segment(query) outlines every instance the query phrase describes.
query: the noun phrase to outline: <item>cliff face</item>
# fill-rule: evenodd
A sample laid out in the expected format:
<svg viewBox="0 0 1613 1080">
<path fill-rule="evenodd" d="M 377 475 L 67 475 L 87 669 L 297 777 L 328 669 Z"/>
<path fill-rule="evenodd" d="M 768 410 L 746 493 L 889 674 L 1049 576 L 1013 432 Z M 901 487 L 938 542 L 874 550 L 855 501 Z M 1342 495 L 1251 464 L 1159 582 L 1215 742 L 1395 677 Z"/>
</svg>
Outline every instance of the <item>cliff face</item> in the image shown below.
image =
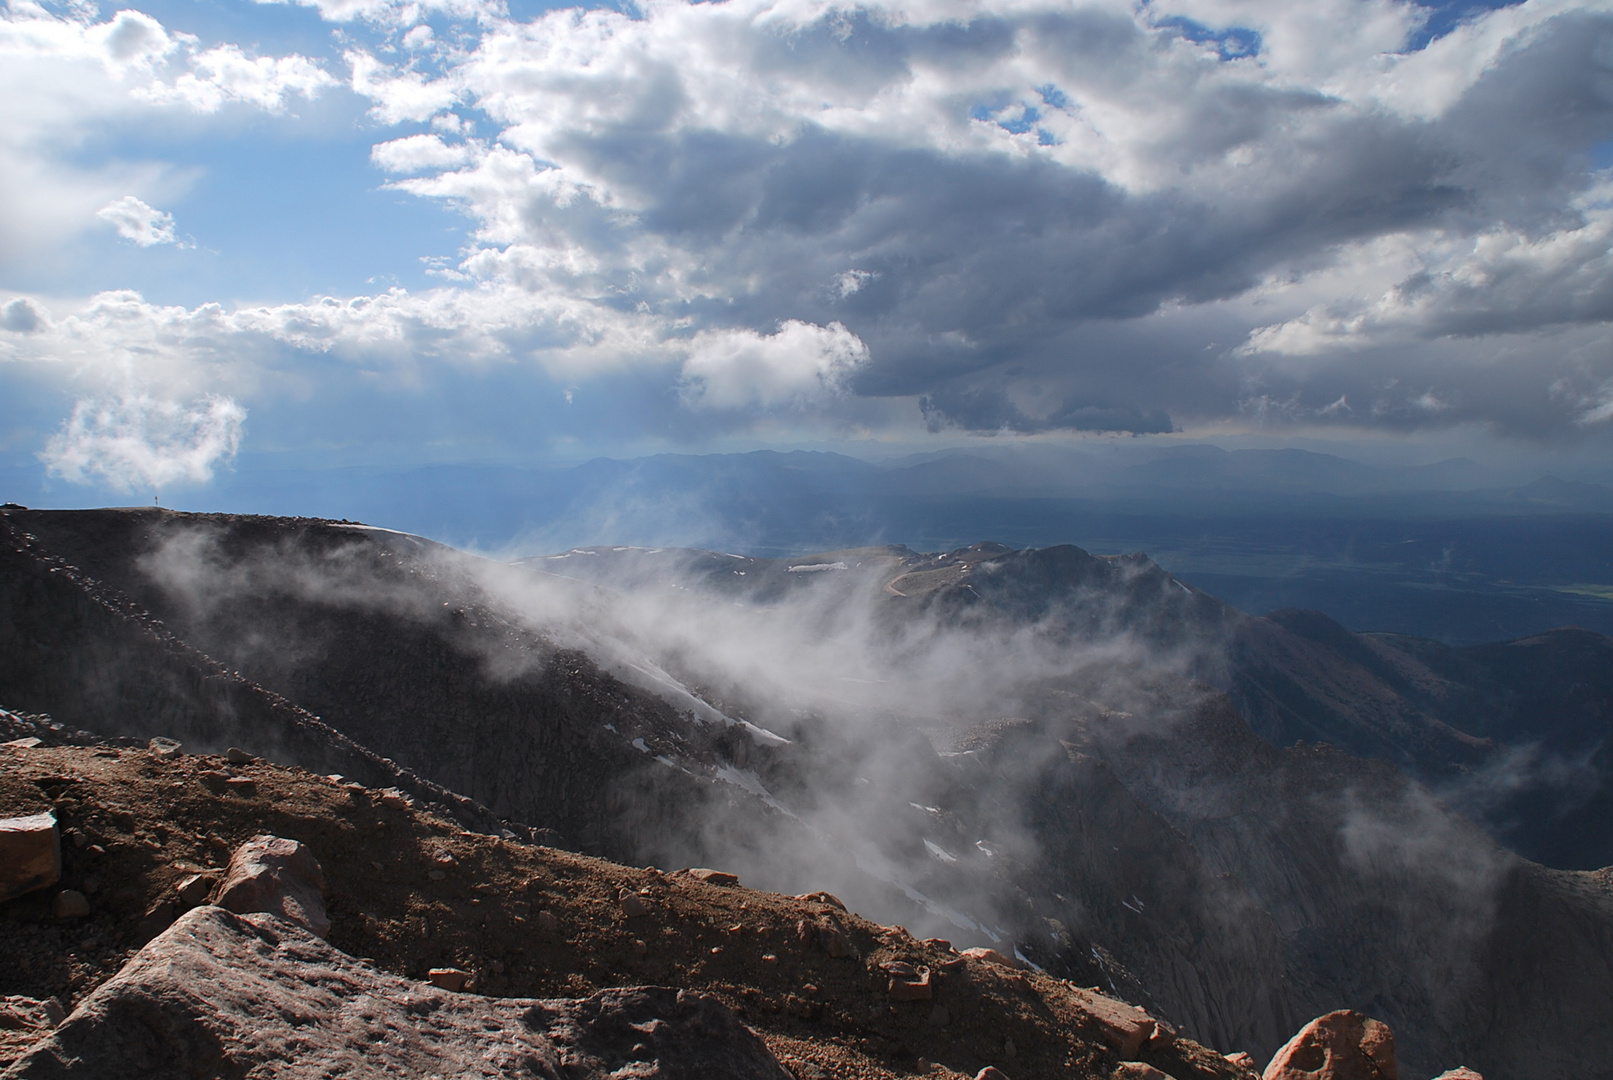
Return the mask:
<svg viewBox="0 0 1613 1080">
<path fill-rule="evenodd" d="M 1460 731 L 1426 704 L 1453 699 L 1454 679 L 1409 649 L 1290 620 L 1251 620 L 1139 559 L 1097 559 L 1071 548 L 1021 554 L 986 545 L 939 557 L 888 548 L 791 562 L 706 557 L 673 585 L 723 582 L 722 601 L 765 605 L 824 589 L 831 611 L 872 589 L 871 627 L 898 640 L 916 624 L 988 634 L 1032 628 L 1058 650 L 1118 639 L 1140 644 L 1113 662 L 1015 688 L 1016 720 L 988 710 L 933 721 L 913 710 L 834 705 L 820 686 L 811 709 L 746 701 L 746 687 L 703 680 L 697 641 L 675 656 L 595 585 L 545 576 L 544 607 L 515 609 L 460 557 L 414 538 L 333 523 L 137 512 L 8 513 L 0 633 L 9 636 L 0 700 L 106 734 L 173 735 L 207 749 L 235 744 L 317 768 L 413 789 L 445 805 L 538 827 L 578 848 L 641 865 L 723 864 L 775 889 L 828 888 L 922 932 L 1021 952 L 1050 971 L 1142 1001 L 1216 1048 L 1268 1055 L 1308 1016 L 1352 1006 L 1393 1023 L 1407 1067 L 1432 1072 L 1459 1060 L 1514 1078 L 1593 1075 L 1612 1055 L 1608 876 L 1550 871 L 1512 856 L 1395 766 L 1319 745 L 1287 745 L 1298 731 L 1439 776 L 1479 768 L 1496 753 L 1495 731 Z M 603 553 L 574 557 L 596 581 L 613 581 Z M 638 552 L 640 584 L 662 567 Z M 1521 689 L 1508 707 L 1521 716 L 1532 699 Z"/>
</svg>

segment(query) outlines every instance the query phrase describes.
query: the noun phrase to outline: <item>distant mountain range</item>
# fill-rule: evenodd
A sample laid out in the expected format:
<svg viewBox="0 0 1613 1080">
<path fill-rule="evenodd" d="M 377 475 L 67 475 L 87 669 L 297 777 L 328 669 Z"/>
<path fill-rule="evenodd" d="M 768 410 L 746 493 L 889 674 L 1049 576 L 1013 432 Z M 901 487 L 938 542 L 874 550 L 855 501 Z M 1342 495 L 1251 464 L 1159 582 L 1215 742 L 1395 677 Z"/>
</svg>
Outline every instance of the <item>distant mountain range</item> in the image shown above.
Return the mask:
<svg viewBox="0 0 1613 1080">
<path fill-rule="evenodd" d="M 1255 614 L 1292 607 L 1324 610 L 1352 630 L 1406 633 L 1460 645 L 1524 636 L 1568 624 L 1613 634 L 1613 488 L 1596 483 L 1500 473 L 1461 457 L 1431 464 L 1383 467 L 1307 450 L 1224 450 L 1213 446 L 1107 443 L 1087 450 L 1039 443 L 984 443 L 875 464 L 840 454 L 807 451 L 598 459 L 572 467 L 536 468 L 443 465 L 399 470 L 351 469 L 277 471 L 249 458 L 191 503 L 203 508 L 336 518 L 351 516 L 475 550 L 517 555 L 607 543 L 716 548 L 765 557 L 882 543 L 946 551 L 985 538 L 1021 548 L 1071 543 L 1104 555 L 1143 550 L 1169 570 Z M 4 480 L 19 503 L 47 496 L 21 474 Z"/>
<path fill-rule="evenodd" d="M 1613 514 L 1613 487 L 1546 477 L 1519 485 L 1465 458 L 1392 470 L 1306 450 L 1226 450 L 1200 445 L 1143 455 L 1092 453 L 1050 446 L 953 450 L 878 465 L 836 453 L 800 451 L 710 455 L 664 455 L 624 460 L 600 458 L 569 468 L 529 469 L 444 465 L 407 470 L 338 472 L 323 476 L 299 472 L 285 477 L 289 490 L 269 493 L 272 502 L 302 499 L 304 513 L 331 511 L 330 499 L 357 496 L 345 509 L 418 532 L 491 547 L 516 539 L 551 548 L 606 542 L 742 547 L 753 553 L 772 555 L 886 540 L 930 546 L 969 524 L 991 531 L 977 499 L 1008 505 L 1010 528 L 1036 527 L 1022 504 L 1099 506 L 1132 514 L 1218 515 L 1232 509 L 1284 515 L 1423 517 L 1471 514 L 1508 515 L 1544 512 Z M 273 476 L 253 475 L 254 487 L 274 486 Z"/>
</svg>

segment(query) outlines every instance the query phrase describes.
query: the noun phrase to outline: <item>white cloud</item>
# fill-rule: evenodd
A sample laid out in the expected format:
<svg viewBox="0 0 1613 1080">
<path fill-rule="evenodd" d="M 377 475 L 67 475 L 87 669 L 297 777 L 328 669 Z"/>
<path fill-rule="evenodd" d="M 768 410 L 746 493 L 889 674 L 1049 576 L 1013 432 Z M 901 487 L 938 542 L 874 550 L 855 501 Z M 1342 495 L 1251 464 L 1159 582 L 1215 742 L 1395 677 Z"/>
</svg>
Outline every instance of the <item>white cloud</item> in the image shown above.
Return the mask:
<svg viewBox="0 0 1613 1080">
<path fill-rule="evenodd" d="M 84 78 L 83 68 L 75 69 L 74 62 L 93 62 L 123 90 L 124 108 L 137 108 L 140 101 L 181 103 L 201 112 L 213 112 L 226 101 L 238 101 L 273 111 L 279 109 L 291 95 L 312 96 L 336 81 L 308 58 L 300 55 L 248 57 L 239 46 L 227 43 L 203 50 L 194 35 L 170 33 L 158 20 L 142 12 L 123 9 L 102 24 L 56 16 L 33 4 L 17 3 L 0 16 L 0 54 L 15 63 L 48 63 L 37 70 L 54 79 Z"/>
<path fill-rule="evenodd" d="M 96 216 L 114 227 L 120 237 L 143 247 L 176 243 L 173 215 L 155 209 L 133 195 L 125 195 L 97 211 Z"/>
<path fill-rule="evenodd" d="M 203 483 L 211 480 L 214 468 L 233 459 L 239 445 L 247 411 L 230 398 L 212 396 L 189 404 L 153 398 L 142 394 L 113 399 L 79 400 L 70 417 L 48 443 L 41 456 L 50 474 L 77 484 L 101 483 L 123 492 L 160 489 L 178 483 Z"/>
<path fill-rule="evenodd" d="M 49 316 L 37 303 L 26 297 L 18 297 L 8 302 L 0 310 L 0 328 L 20 334 L 31 334 L 49 325 Z"/>
<path fill-rule="evenodd" d="M 1613 202 L 1592 152 L 1612 135 L 1613 6 L 1600 0 L 1531 0 L 1473 17 L 1430 47 L 1407 51 L 1429 11 L 1401 0 L 1089 0 L 931 0 L 840 6 L 818 0 L 650 1 L 632 10 L 552 10 L 526 23 L 474 0 L 308 0 L 338 31 L 352 86 L 380 124 L 431 124 L 384 133 L 370 151 L 392 190 L 443 201 L 471 218 L 470 244 L 436 272 L 463 287 L 239 308 L 169 309 L 101 298 L 26 339 L 117 364 L 171 364 L 192 395 L 211 385 L 198 372 L 278 370 L 313 355 L 392 374 L 441 364 L 530 365 L 569 382 L 631 369 L 659 372 L 709 424 L 782 408 L 847 409 L 859 394 L 918 402 L 929 422 L 981 430 L 1160 430 L 1245 417 L 1381 425 L 1483 423 L 1534 434 L 1561 432 L 1599 409 L 1613 371 Z M 253 59 L 232 44 L 209 48 L 134 12 L 91 25 L 16 7 L 0 28 L 0 88 L 30 95 L 26 137 L 0 131 L 0 182 L 38 205 L 0 212 L 0 230 L 85 218 L 125 193 L 172 206 L 160 172 L 88 175 L 46 138 L 50 115 L 80 126 L 164 108 L 204 114 L 231 104 L 274 112 L 331 84 L 319 62 L 298 56 Z M 429 12 L 461 21 L 428 29 Z"/>
<path fill-rule="evenodd" d="M 1585 406 L 1577 418 L 1578 423 L 1589 426 L 1613 421 L 1613 381 L 1599 387 L 1598 396 L 1585 402 Z"/>
<path fill-rule="evenodd" d="M 382 123 L 391 125 L 409 121 L 424 121 L 454 105 L 460 96 L 460 90 L 451 79 L 431 79 L 417 71 L 391 68 L 364 51 L 350 51 L 344 56 L 352 69 L 351 85 L 355 92 L 375 101 L 371 114 Z"/>
<path fill-rule="evenodd" d="M 723 325 L 821 327 L 838 319 L 866 350 L 857 386 L 927 396 L 932 415 L 970 426 L 1171 426 L 1164 409 L 1203 416 L 1236 412 L 1249 387 L 1224 363 L 1162 372 L 1137 344 L 1092 348 L 1091 319 L 1140 328 L 1170 310 L 1216 303 L 1216 329 L 1236 306 L 1263 347 L 1344 351 L 1370 340 L 1371 306 L 1403 281 L 1377 282 L 1376 293 L 1327 293 L 1318 267 L 1396 242 L 1424 260 L 1489 232 L 1524 229 L 1513 209 L 1545 198 L 1511 163 L 1566 155 L 1555 99 L 1596 75 L 1572 49 L 1604 24 L 1569 29 L 1559 18 L 1592 18 L 1591 7 L 1552 0 L 1476 16 L 1448 41 L 1405 54 L 1428 12 L 1394 0 L 1320 0 L 1314 5 L 1221 2 L 964 5 L 941 2 L 857 7 L 739 0 L 719 5 L 647 4 L 634 16 L 606 10 L 550 12 L 528 24 L 488 21 L 473 52 L 433 75 L 350 53 L 355 85 L 383 121 L 424 120 L 462 102 L 503 126 L 496 142 L 462 149 L 421 135 L 381 144 L 372 157 L 383 169 L 420 174 L 392 186 L 462 207 L 478 225 L 459 271 L 469 279 L 688 321 L 699 344 L 684 372 L 682 401 L 703 406 L 765 408 L 819 385 L 810 364 L 769 365 L 760 334 Z M 1501 135 L 1494 107 L 1476 104 L 1495 80 L 1529 80 L 1549 71 L 1559 89 L 1513 96 Z M 1308 278 L 1317 302 L 1294 310 L 1299 291 L 1260 284 Z M 1219 52 L 1214 35 L 1235 30 L 1250 44 Z M 991 370 L 1010 357 L 1026 371 L 1011 379 Z M 1567 320 L 1597 318 L 1589 308 L 1558 308 Z M 1582 272 L 1595 261 L 1591 246 L 1578 246 Z M 1423 387 L 1424 402 L 1460 398 Z"/>
<path fill-rule="evenodd" d="M 368 374 L 390 385 L 407 384 L 423 366 L 451 366 L 469 369 L 520 364 L 565 381 L 639 365 L 674 365 L 686 347 L 667 338 L 672 328 L 666 320 L 632 311 L 623 312 L 562 296 L 538 297 L 509 285 L 476 289 L 442 288 L 413 293 L 401 289 L 354 298 L 317 297 L 307 302 L 226 309 L 217 303 L 188 307 L 153 304 L 132 290 L 99 294 L 53 322 L 38 321 L 35 333 L 0 338 L 0 360 L 58 372 L 63 385 L 122 386 L 133 381 L 162 397 L 177 399 L 212 389 L 242 396 L 289 384 L 304 385 L 311 359 L 318 358 L 317 378 L 335 380 L 339 368 Z"/>
<path fill-rule="evenodd" d="M 1593 204 L 1579 208 L 1575 225 L 1540 234 L 1499 226 L 1469 237 L 1441 232 L 1387 237 L 1370 244 L 1351 245 L 1339 252 L 1335 264 L 1318 273 L 1320 288 L 1298 290 L 1328 294 L 1329 298 L 1284 321 L 1254 328 L 1240 350 L 1245 356 L 1263 352 L 1301 356 L 1447 336 L 1474 337 L 1490 333 L 1518 333 L 1563 324 L 1613 322 L 1613 207 Z M 1341 279 L 1374 289 L 1376 295 L 1339 295 Z M 1283 283 L 1274 293 L 1296 291 L 1296 283 Z"/>
<path fill-rule="evenodd" d="M 118 11 L 109 22 L 89 28 L 85 34 L 87 40 L 99 43 L 105 50 L 106 59 L 115 66 L 149 69 L 176 49 L 177 43 L 157 20 L 142 12 L 131 10 Z"/>
<path fill-rule="evenodd" d="M 879 275 L 867 271 L 852 269 L 839 274 L 835 282 L 841 297 L 848 297 L 854 294 Z"/>
<path fill-rule="evenodd" d="M 361 20 L 384 25 L 410 27 L 416 25 L 429 13 L 453 18 L 489 20 L 506 14 L 507 5 L 500 0 L 256 0 L 264 4 L 292 3 L 317 9 L 322 19 L 333 22 L 349 22 Z"/>
<path fill-rule="evenodd" d="M 472 149 L 462 144 L 448 145 L 438 135 L 418 134 L 378 144 L 372 148 L 371 161 L 387 172 L 398 174 L 416 173 L 426 170 L 452 168 L 466 164 L 473 155 Z"/>
<path fill-rule="evenodd" d="M 58 258 L 69 240 L 95 225 L 97 212 L 132 192 L 142 203 L 177 197 L 188 183 L 181 171 L 157 161 L 139 161 L 138 150 L 111 155 L 88 152 L 109 132 L 118 131 L 135 147 L 145 132 L 183 117 L 219 113 L 228 105 L 277 112 L 299 97 L 312 97 L 336 82 L 313 61 L 301 56 L 250 57 L 234 44 L 204 49 L 194 36 L 171 31 L 149 15 L 126 9 L 103 21 L 56 14 L 20 0 L 0 10 L 0 100 L 6 101 L 6 123 L 0 126 L 0 221 L 0 265 L 27 267 Z M 160 222 L 150 231 L 136 233 L 149 239 L 163 235 Z"/>
<path fill-rule="evenodd" d="M 338 82 L 314 62 L 300 55 L 280 57 L 249 57 L 236 45 L 226 44 L 195 54 L 191 59 L 191 69 L 168 83 L 156 82 L 140 89 L 137 95 L 154 102 L 182 104 L 198 113 L 213 113 L 229 103 L 243 103 L 268 112 L 281 112 L 292 97 L 312 98 Z"/>
<path fill-rule="evenodd" d="M 842 391 L 846 378 L 869 358 L 868 346 L 838 322 L 823 327 L 789 319 L 771 336 L 744 329 L 703 332 L 695 337 L 682 370 L 684 399 L 697 408 L 715 409 L 797 407 L 819 403 Z"/>
</svg>

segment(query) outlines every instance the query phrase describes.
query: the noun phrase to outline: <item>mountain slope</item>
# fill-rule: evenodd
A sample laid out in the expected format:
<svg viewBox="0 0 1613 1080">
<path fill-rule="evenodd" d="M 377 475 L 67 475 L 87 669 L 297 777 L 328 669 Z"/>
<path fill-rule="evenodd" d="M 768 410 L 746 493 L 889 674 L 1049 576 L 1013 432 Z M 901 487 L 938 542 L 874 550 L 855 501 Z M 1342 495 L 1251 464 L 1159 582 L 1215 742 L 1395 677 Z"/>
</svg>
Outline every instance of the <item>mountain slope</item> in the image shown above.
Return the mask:
<svg viewBox="0 0 1613 1080">
<path fill-rule="evenodd" d="M 116 512 L 12 513 L 6 517 L 83 570 L 71 587 L 135 595 L 173 633 L 267 687 L 316 705 L 323 722 L 510 816 L 636 865 L 721 864 L 780 892 L 827 888 L 884 919 L 963 942 L 1015 947 L 1053 973 L 1142 1000 L 1207 1044 L 1268 1055 L 1306 1016 L 1348 1005 L 1394 1018 L 1408 1066 L 1436 1071 L 1458 1060 L 1527 1078 L 1613 1059 L 1597 1017 L 1613 1007 L 1593 961 L 1607 955 L 1607 882 L 1600 876 L 1554 874 L 1516 860 L 1391 766 L 1306 746 L 1281 749 L 1260 738 L 1234 704 L 1206 683 L 1237 671 L 1237 634 L 1252 632 L 1263 663 L 1247 685 L 1270 688 L 1278 675 L 1329 705 L 1322 711 L 1291 695 L 1278 719 L 1450 770 L 1449 748 L 1486 754 L 1482 739 L 1450 739 L 1436 715 L 1406 706 L 1408 681 L 1358 641 L 1250 619 L 1138 557 L 1096 558 L 1072 547 L 1017 552 L 988 543 L 934 556 L 878 547 L 767 561 L 703 552 L 590 549 L 507 568 L 393 533 L 325 522 Z M 106 702 L 109 733 L 165 734 Z M 85 655 L 122 646 L 55 636 L 52 645 Z M 1535 1044 L 1542 1024 L 1566 1032 L 1547 1053 Z M 1553 957 L 1552 973 L 1523 971 L 1529 954 Z M 1543 910 L 1563 916 L 1551 929 L 1527 921 Z M 1522 978 L 1530 995 L 1501 993 Z"/>
<path fill-rule="evenodd" d="M 233 847 L 266 830 L 305 843 L 324 868 L 335 948 L 395 975 L 423 980 L 432 967 L 451 966 L 474 974 L 477 993 L 499 997 L 582 997 L 609 986 L 666 985 L 712 994 L 741 1016 L 798 1076 L 891 1080 L 912 1075 L 921 1057 L 938 1065 L 942 1078 L 969 1077 L 993 1063 L 1035 1076 L 1107 1077 L 1123 1055 L 1151 1061 L 1183 1080 L 1245 1080 L 1244 1070 L 1188 1040 L 1165 1034 L 1120 1055 L 1099 1016 L 1119 1005 L 1039 973 L 1005 969 L 847 912 L 829 895 L 787 897 L 682 872 L 628 866 L 460 829 L 457 823 L 372 790 L 264 761 L 241 763 L 189 754 L 158 762 L 142 749 L 0 747 L 0 816 L 53 809 L 73 835 L 93 837 L 102 852 L 67 844 L 66 887 L 90 890 L 92 913 L 66 925 L 51 917 L 49 891 L 7 904 L 8 964 L 0 966 L 0 995 L 57 996 L 74 1006 L 117 970 L 143 943 L 193 904 L 175 890 L 193 872 L 218 874 Z M 892 1000 L 885 963 L 919 964 L 933 974 L 930 1000 Z M 227 772 L 249 784 L 217 792 L 209 777 Z M 431 1008 L 416 1006 L 428 1035 Z"/>
</svg>

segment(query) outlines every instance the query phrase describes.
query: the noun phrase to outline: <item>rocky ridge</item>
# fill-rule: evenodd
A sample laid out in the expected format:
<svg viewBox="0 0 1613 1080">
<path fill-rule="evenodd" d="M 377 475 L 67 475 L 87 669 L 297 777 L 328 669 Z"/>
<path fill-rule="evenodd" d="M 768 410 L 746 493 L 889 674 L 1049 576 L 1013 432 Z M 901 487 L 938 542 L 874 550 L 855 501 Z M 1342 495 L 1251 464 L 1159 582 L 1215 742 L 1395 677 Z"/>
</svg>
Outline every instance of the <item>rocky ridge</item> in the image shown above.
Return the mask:
<svg viewBox="0 0 1613 1080">
<path fill-rule="evenodd" d="M 1249 1069 L 1193 1043 L 1141 1010 L 982 951 L 972 953 L 859 918 L 828 894 L 792 897 L 750 890 L 728 873 L 631 868 L 504 837 L 474 833 L 399 796 L 268 762 L 182 754 L 164 759 L 143 748 L 0 746 L 0 815 L 53 812 L 65 837 L 61 885 L 89 897 L 87 914 L 62 918 L 51 910 L 58 888 L 39 890 L 0 906 L 0 927 L 19 962 L 0 974 L 0 992 L 35 1001 L 58 1000 L 75 1011 L 55 1035 L 32 1047 L 5 1076 L 58 1075 L 50 1061 L 83 1061 L 95 1076 L 162 1075 L 179 1060 L 229 1076 L 275 1057 L 294 1062 L 333 1024 L 342 1041 L 375 1044 L 377 1057 L 355 1056 L 356 1076 L 464 1061 L 488 1050 L 486 1031 L 530 1032 L 535 1075 L 546 1075 L 544 1042 L 587 1049 L 593 1025 L 674 1023 L 683 1009 L 694 1029 L 723 1030 L 707 999 L 755 1029 L 771 1053 L 800 1079 L 972 1076 L 991 1066 L 1008 1076 L 1105 1077 L 1125 1060 L 1146 1062 L 1177 1080 L 1243 1080 Z M 231 913 L 210 905 L 271 852 L 308 879 L 300 847 L 328 886 L 329 945 L 291 917 Z M 448 972 L 464 973 L 474 996 L 431 987 Z M 216 792 L 207 777 L 218 772 L 251 782 Z M 617 1068 L 631 1063 L 596 1048 L 593 1058 Z M 709 1075 L 767 1075 L 747 1064 Z M 172 1024 L 197 1043 L 164 1042 Z M 264 828 L 284 838 L 278 850 L 260 838 Z M 60 1013 L 34 1030 L 35 1040 L 61 1021 Z M 650 983 L 676 990 L 609 990 Z"/>
</svg>

